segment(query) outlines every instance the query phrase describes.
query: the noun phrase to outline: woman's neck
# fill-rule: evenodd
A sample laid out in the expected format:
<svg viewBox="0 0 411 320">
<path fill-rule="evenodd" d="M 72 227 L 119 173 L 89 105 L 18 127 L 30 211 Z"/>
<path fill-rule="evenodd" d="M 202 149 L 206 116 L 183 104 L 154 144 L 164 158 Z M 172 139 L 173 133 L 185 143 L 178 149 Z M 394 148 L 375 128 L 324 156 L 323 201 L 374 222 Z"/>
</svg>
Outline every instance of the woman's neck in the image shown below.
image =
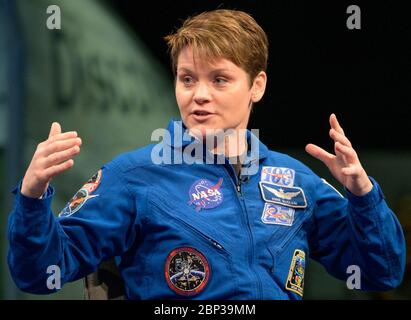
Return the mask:
<svg viewBox="0 0 411 320">
<path fill-rule="evenodd" d="M 239 164 L 243 163 L 245 158 L 247 154 L 248 147 L 247 140 L 247 129 L 230 129 L 225 131 L 223 130 L 215 130 L 211 133 L 205 134 L 205 132 L 198 132 L 195 130 L 190 130 L 189 134 L 197 138 L 195 139 L 203 139 L 203 143 L 205 143 L 207 148 L 211 153 L 219 155 L 223 155 L 229 159 L 230 163 L 235 164 Z"/>
<path fill-rule="evenodd" d="M 234 158 L 244 156 L 247 150 L 247 146 L 246 133 L 242 131 L 234 131 L 229 134 L 225 134 L 223 139 L 214 139 L 215 142 L 213 147 L 210 151 L 216 154 L 224 154 L 228 158 Z"/>
</svg>

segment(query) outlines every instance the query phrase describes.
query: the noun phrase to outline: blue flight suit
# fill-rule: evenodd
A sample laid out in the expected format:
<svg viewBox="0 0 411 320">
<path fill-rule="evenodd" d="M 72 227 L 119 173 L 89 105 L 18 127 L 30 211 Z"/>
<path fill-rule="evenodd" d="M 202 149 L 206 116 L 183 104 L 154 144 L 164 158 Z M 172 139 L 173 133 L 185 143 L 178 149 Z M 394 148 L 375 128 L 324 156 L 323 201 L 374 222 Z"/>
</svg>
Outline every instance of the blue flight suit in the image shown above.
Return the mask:
<svg viewBox="0 0 411 320">
<path fill-rule="evenodd" d="M 360 198 L 346 190 L 346 197 L 341 196 L 334 188 L 301 163 L 289 156 L 271 151 L 248 131 L 247 140 L 257 142 L 257 153 L 250 156 L 243 167 L 257 163 L 258 173 L 237 177 L 233 167 L 227 160 L 222 164 L 205 164 L 203 160 L 192 164 L 154 164 L 152 158 L 154 148 L 164 147 L 163 155 L 169 150 L 192 154 L 188 147 L 200 142 L 175 139 L 176 127 L 180 131 L 186 129 L 181 121 L 171 120 L 168 127 L 172 138 L 121 155 L 105 165 L 73 197 L 57 218 L 50 209 L 54 191 L 51 186 L 41 199 L 31 199 L 21 194 L 19 185 L 15 190 L 15 204 L 9 218 L 8 231 L 9 244 L 8 261 L 10 272 L 17 286 L 27 292 L 45 294 L 55 292 L 55 288 L 49 289 L 47 268 L 52 265 L 59 266 L 61 274 L 61 284 L 79 279 L 95 271 L 102 261 L 115 257 L 126 285 L 126 294 L 129 299 L 302 299 L 305 269 L 309 256 L 322 264 L 331 275 L 346 282 L 350 266 L 357 266 L 361 273 L 361 290 L 389 290 L 401 284 L 405 266 L 405 243 L 402 228 L 394 214 L 387 205 L 380 187 L 372 178 L 373 190 Z M 205 153 L 197 159 L 213 156 L 203 147 Z"/>
</svg>

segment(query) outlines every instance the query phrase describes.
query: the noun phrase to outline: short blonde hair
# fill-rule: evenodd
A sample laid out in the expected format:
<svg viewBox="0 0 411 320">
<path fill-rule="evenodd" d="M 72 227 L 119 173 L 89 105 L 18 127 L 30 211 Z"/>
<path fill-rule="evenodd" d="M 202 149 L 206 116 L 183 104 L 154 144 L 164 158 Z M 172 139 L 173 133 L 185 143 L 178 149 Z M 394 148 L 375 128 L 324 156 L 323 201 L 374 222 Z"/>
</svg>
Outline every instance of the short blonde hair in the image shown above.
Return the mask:
<svg viewBox="0 0 411 320">
<path fill-rule="evenodd" d="M 202 13 L 186 19 L 183 24 L 176 32 L 165 37 L 169 50 L 173 71 L 176 75 L 177 67 L 178 57 L 182 49 L 187 46 L 191 46 L 195 55 L 203 57 L 211 61 L 217 58 L 226 58 L 244 70 L 249 76 L 251 85 L 256 76 L 262 71 L 266 71 L 267 67 L 268 53 L 268 41 L 266 33 L 250 15 L 244 12 L 236 10 L 219 9 Z"/>
</svg>

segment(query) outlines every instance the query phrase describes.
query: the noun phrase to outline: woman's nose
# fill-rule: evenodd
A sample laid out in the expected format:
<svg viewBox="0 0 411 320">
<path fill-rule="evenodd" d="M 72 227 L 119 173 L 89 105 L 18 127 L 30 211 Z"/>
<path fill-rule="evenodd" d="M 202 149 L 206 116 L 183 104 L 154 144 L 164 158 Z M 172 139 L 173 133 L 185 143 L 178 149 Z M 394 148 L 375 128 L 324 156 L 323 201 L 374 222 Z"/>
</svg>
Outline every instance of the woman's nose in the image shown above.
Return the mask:
<svg viewBox="0 0 411 320">
<path fill-rule="evenodd" d="M 196 87 L 194 94 L 194 98 L 195 102 L 199 104 L 203 104 L 210 101 L 211 99 L 210 91 L 207 84 L 199 82 Z"/>
</svg>

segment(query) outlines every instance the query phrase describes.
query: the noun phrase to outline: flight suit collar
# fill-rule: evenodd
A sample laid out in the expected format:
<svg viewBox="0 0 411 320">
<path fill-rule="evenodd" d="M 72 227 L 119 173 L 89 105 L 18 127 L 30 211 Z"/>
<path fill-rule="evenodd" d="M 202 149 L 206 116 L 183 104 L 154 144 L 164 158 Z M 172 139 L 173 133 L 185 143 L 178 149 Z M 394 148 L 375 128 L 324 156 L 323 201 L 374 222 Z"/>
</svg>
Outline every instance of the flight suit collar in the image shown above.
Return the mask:
<svg viewBox="0 0 411 320">
<path fill-rule="evenodd" d="M 184 148 L 192 143 L 202 143 L 196 139 L 192 136 L 188 135 L 187 128 L 181 119 L 182 118 L 172 118 L 169 122 L 167 128 L 171 136 L 171 140 L 165 140 L 165 142 L 173 148 Z M 250 163 L 257 160 L 262 160 L 268 156 L 268 148 L 259 140 L 257 136 L 247 129 L 247 142 L 250 147 L 251 143 L 258 144 L 258 154 L 251 154 L 249 149 L 247 158 Z M 247 166 L 247 163 L 243 164 Z"/>
</svg>

